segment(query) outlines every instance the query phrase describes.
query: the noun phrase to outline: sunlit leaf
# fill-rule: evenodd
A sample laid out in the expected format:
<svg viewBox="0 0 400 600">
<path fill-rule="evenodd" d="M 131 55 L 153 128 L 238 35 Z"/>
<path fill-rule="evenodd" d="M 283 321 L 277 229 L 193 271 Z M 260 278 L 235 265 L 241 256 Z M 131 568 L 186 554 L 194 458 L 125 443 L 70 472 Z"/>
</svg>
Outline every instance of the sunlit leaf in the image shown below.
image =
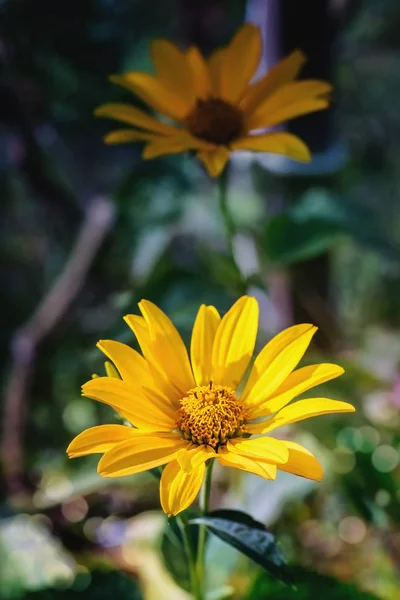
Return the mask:
<svg viewBox="0 0 400 600">
<path fill-rule="evenodd" d="M 249 515 L 240 511 L 232 510 L 217 510 L 202 517 L 198 517 L 190 521 L 190 523 L 205 525 L 209 531 L 250 558 L 275 577 L 287 583 L 291 582 L 290 581 L 283 554 L 276 542 L 275 537 L 269 532 L 268 532 L 263 524 L 255 520 Z"/>
</svg>

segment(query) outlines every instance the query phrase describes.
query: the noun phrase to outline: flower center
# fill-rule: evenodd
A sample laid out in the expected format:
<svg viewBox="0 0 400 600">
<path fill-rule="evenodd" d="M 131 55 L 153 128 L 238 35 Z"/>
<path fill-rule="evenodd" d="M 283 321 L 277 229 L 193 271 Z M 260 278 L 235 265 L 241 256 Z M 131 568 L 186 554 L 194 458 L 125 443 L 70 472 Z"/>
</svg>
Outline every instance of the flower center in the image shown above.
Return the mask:
<svg viewBox="0 0 400 600">
<path fill-rule="evenodd" d="M 216 98 L 209 98 L 205 100 L 198 98 L 194 109 L 186 118 L 185 123 L 190 133 L 194 136 L 216 144 L 226 145 L 233 141 L 242 135 L 244 131 L 244 120 L 242 111 L 224 100 Z"/>
<path fill-rule="evenodd" d="M 243 434 L 245 429 L 246 415 L 243 405 L 235 395 L 233 390 L 227 386 L 213 385 L 211 381 L 209 386 L 200 386 L 188 391 L 186 396 L 180 401 L 179 418 L 177 422 L 177 427 L 181 432 L 184 438 L 198 445 L 204 444 L 216 448 L 225 444 L 231 438 Z"/>
</svg>

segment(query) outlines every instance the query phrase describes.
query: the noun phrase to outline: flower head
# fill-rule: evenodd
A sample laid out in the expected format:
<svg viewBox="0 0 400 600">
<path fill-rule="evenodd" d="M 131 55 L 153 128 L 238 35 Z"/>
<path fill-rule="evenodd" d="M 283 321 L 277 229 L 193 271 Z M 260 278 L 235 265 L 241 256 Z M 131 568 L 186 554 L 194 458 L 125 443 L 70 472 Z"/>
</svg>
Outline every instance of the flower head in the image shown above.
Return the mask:
<svg viewBox="0 0 400 600">
<path fill-rule="evenodd" d="M 102 425 L 85 430 L 72 441 L 67 450 L 70 458 L 97 453 L 104 454 L 98 465 L 98 472 L 105 477 L 129 475 L 164 465 L 160 486 L 161 505 L 167 514 L 177 514 L 193 502 L 202 484 L 207 460 L 218 460 L 223 466 L 241 469 L 268 479 L 275 479 L 278 469 L 316 480 L 322 477 L 322 466 L 309 451 L 295 442 L 275 439 L 268 434 L 278 427 L 318 415 L 355 410 L 349 403 L 323 398 L 304 399 L 288 405 L 294 397 L 343 373 L 343 368 L 333 364 L 311 365 L 295 370 L 317 328 L 307 323 L 290 327 L 271 340 L 256 357 L 242 392 L 238 391 L 252 358 L 258 327 L 258 303 L 253 297 L 244 296 L 237 301 L 222 319 L 214 307 L 202 305 L 198 312 L 191 338 L 190 358 L 181 337 L 168 317 L 151 302 L 143 300 L 138 304 L 143 316 L 129 315 L 124 318 L 137 337 L 143 356 L 123 343 L 102 340 L 97 345 L 114 364 L 121 377 L 96 377 L 83 386 L 83 395 L 109 405 L 133 425 Z"/>
<path fill-rule="evenodd" d="M 286 132 L 264 132 L 269 128 L 296 117 L 326 108 L 331 87 L 329 83 L 316 80 L 294 81 L 305 61 L 302 51 L 296 50 L 255 83 L 250 83 L 260 61 L 262 45 L 259 28 L 251 24 L 245 24 L 236 34 L 228 46 L 217 49 L 207 61 L 195 46 L 183 51 L 167 40 L 155 40 L 150 48 L 156 75 L 140 72 L 130 72 L 110 77 L 113 82 L 128 89 L 162 116 L 162 120 L 132 106 L 118 103 L 104 105 L 95 110 L 98 116 L 112 118 L 127 124 L 132 128 L 113 131 L 105 137 L 106 143 L 145 142 L 143 157 L 147 159 L 193 150 L 204 164 L 211 176 L 218 176 L 224 168 L 231 152 L 237 150 L 248 150 L 283 154 L 300 161 L 310 161 L 310 151 L 299 138 Z"/>
</svg>

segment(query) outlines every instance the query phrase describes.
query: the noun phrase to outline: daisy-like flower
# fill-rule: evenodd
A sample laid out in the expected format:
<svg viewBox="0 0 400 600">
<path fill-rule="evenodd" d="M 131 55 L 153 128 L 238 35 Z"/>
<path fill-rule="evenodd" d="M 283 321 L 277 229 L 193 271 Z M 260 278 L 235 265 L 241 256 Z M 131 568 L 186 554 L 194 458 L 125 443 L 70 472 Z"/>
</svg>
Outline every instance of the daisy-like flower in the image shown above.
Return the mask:
<svg viewBox="0 0 400 600">
<path fill-rule="evenodd" d="M 190 357 L 178 332 L 168 317 L 151 302 L 143 300 L 138 304 L 143 316 L 129 315 L 124 318 L 139 342 L 143 356 L 124 343 L 102 340 L 97 345 L 114 364 L 121 378 L 98 377 L 83 385 L 83 395 L 109 405 L 134 426 L 102 425 L 85 430 L 72 441 L 67 450 L 71 458 L 97 453 L 103 453 L 97 471 L 104 477 L 126 476 L 164 465 L 160 483 L 161 506 L 168 515 L 175 515 L 185 509 L 194 501 L 202 484 L 207 460 L 218 460 L 221 465 L 250 472 L 270 480 L 275 479 L 278 469 L 316 480 L 322 477 L 322 466 L 309 451 L 297 443 L 273 438 L 269 434 L 279 427 L 318 415 L 354 411 L 352 404 L 325 398 L 304 399 L 287 406 L 295 396 L 342 374 L 344 369 L 334 364 L 317 364 L 295 370 L 317 328 L 309 324 L 295 325 L 279 334 L 263 348 L 255 360 L 245 384 L 241 385 L 253 354 L 258 326 L 258 303 L 253 297 L 244 296 L 237 301 L 222 319 L 214 307 L 203 305 L 199 309 L 191 337 Z"/>
<path fill-rule="evenodd" d="M 110 77 L 113 82 L 126 88 L 163 117 L 158 119 L 145 112 L 127 104 L 115 103 L 105 104 L 96 110 L 96 116 L 113 118 L 133 127 L 113 131 L 104 138 L 108 144 L 145 141 L 144 159 L 193 150 L 203 163 L 211 176 L 218 176 L 224 168 L 232 151 L 245 150 L 282 154 L 300 161 L 310 161 L 310 153 L 307 147 L 298 137 L 286 132 L 264 132 L 268 129 L 298 116 L 327 108 L 331 87 L 329 83 L 317 80 L 294 81 L 305 61 L 305 56 L 300 50 L 296 50 L 255 83 L 250 83 L 260 61 L 262 45 L 259 28 L 251 24 L 245 24 L 236 34 L 228 46 L 217 49 L 207 61 L 194 45 L 184 52 L 168 40 L 154 40 L 151 47 L 151 55 L 156 75 L 140 72 L 130 72 Z"/>
</svg>

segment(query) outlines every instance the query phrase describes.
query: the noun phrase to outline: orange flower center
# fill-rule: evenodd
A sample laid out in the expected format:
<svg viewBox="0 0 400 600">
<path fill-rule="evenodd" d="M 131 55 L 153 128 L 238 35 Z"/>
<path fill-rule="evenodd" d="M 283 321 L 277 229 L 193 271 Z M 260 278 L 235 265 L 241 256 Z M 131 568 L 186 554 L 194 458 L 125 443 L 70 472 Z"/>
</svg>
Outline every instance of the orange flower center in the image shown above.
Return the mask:
<svg viewBox="0 0 400 600">
<path fill-rule="evenodd" d="M 227 145 L 239 137 L 244 133 L 244 117 L 242 111 L 224 100 L 217 98 L 209 98 L 205 100 L 198 98 L 194 109 L 186 118 L 185 122 L 186 126 L 192 135 L 196 137 L 216 144 Z"/>
<path fill-rule="evenodd" d="M 200 386 L 188 391 L 187 395 L 180 401 L 179 418 L 177 422 L 177 427 L 181 432 L 183 437 L 195 444 L 200 445 L 204 444 L 216 448 L 227 443 L 229 439 L 243 434 L 245 430 L 246 414 L 241 402 L 235 395 L 234 391 L 229 387 L 217 385 L 213 386 L 211 381 L 209 386 Z"/>
</svg>

